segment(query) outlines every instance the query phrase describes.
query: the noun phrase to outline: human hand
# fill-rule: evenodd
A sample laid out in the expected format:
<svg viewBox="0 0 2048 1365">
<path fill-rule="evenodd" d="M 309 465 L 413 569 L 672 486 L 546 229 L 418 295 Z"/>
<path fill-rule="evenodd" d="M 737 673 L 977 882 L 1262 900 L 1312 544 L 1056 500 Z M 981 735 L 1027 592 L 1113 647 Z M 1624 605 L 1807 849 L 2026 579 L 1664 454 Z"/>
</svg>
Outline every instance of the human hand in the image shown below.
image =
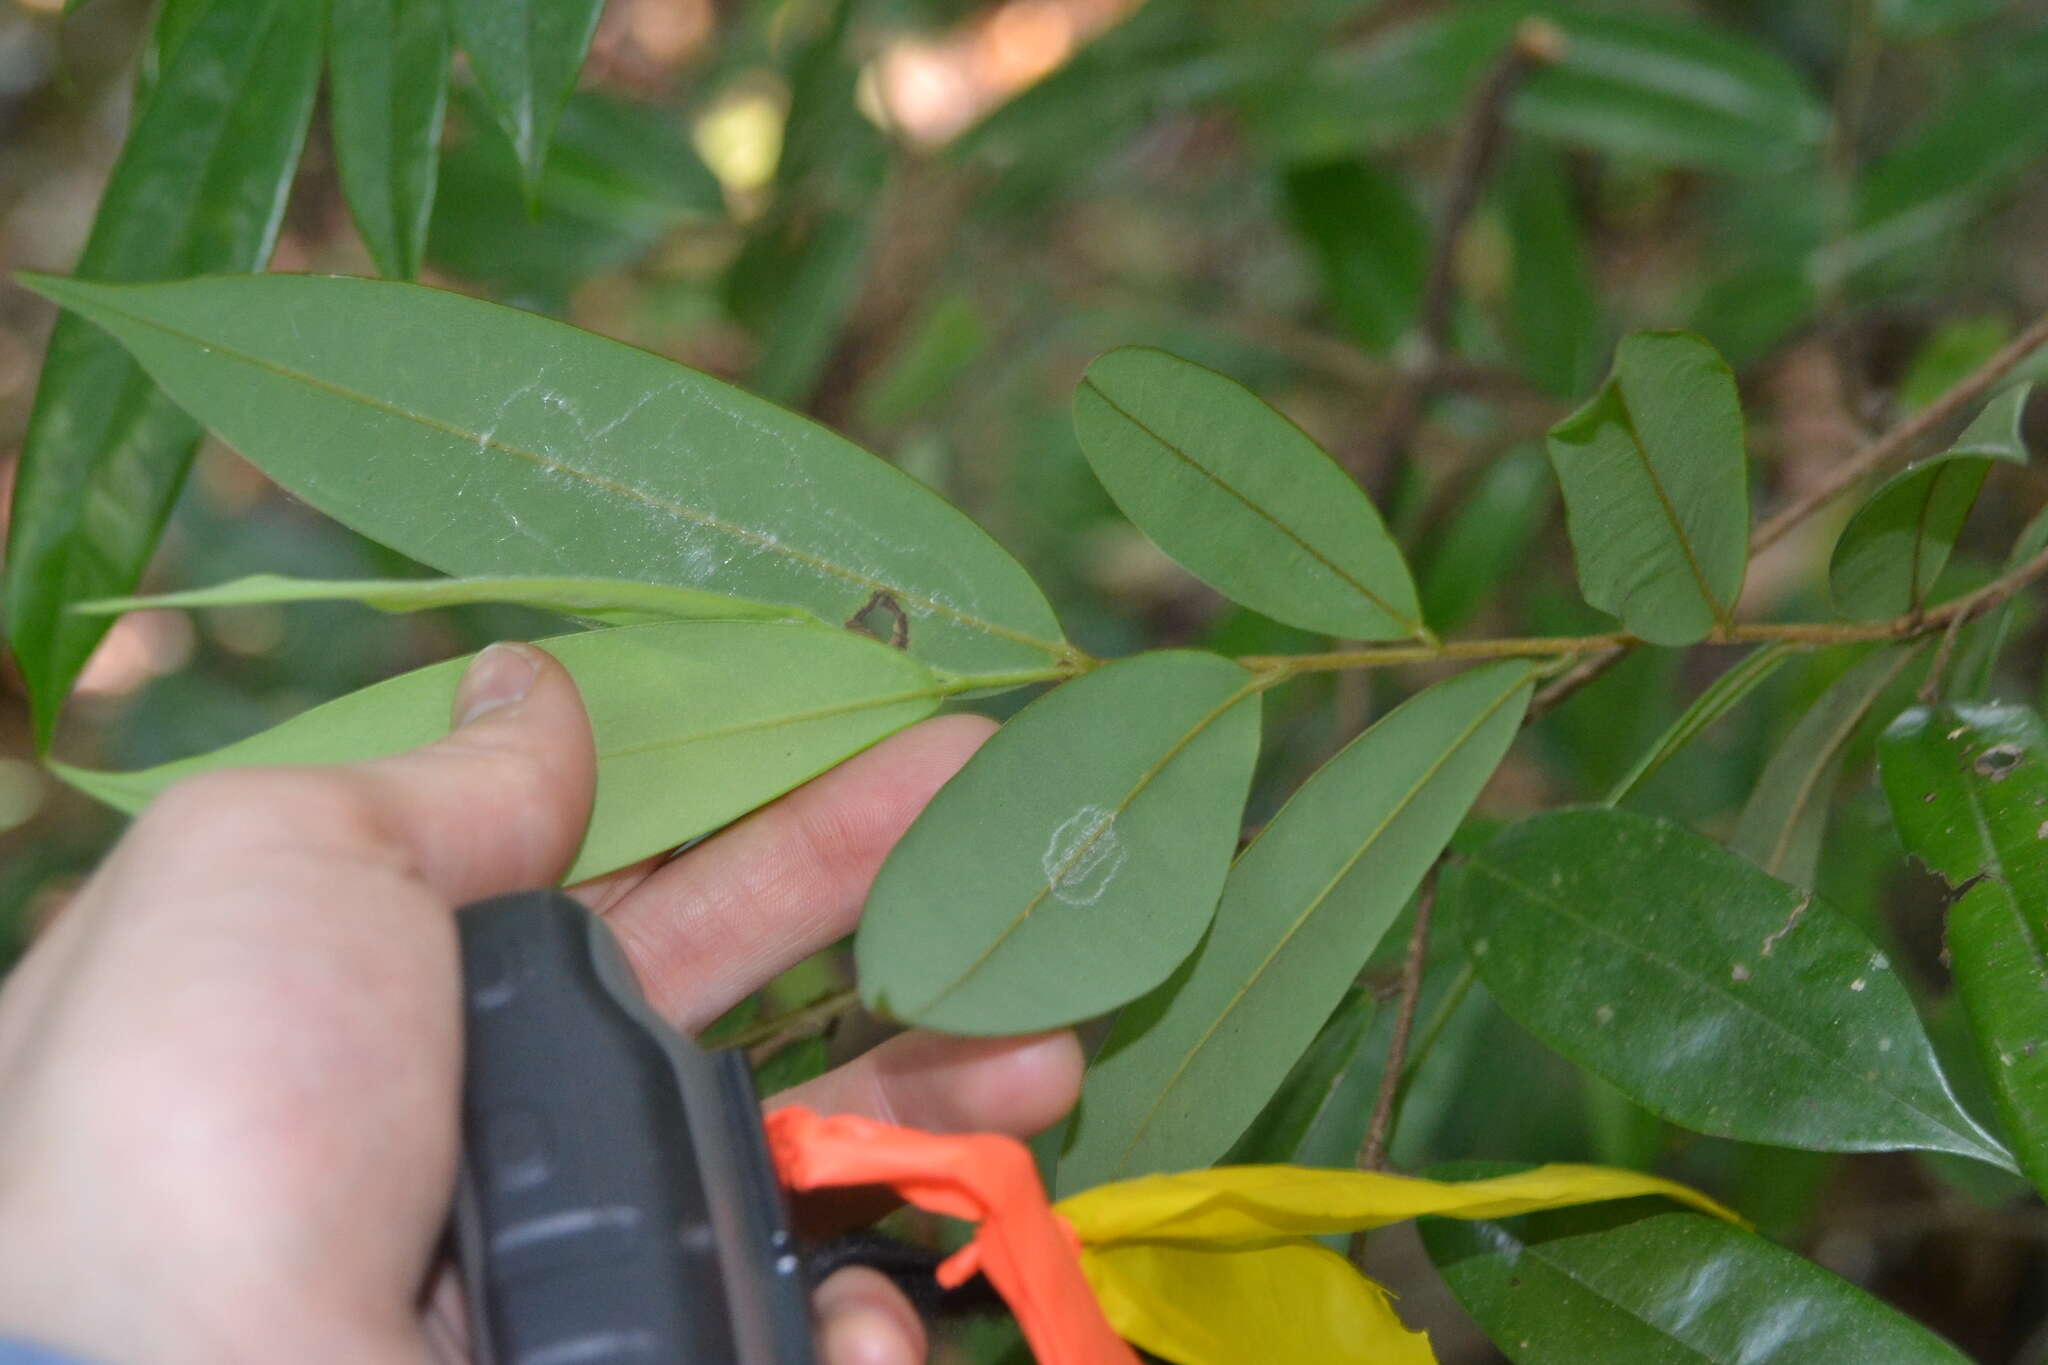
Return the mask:
<svg viewBox="0 0 2048 1365">
<path fill-rule="evenodd" d="M 460 985 L 453 907 L 490 894 L 552 883 L 571 861 L 589 810 L 596 763 L 579 697 L 561 666 L 533 646 L 495 646 L 478 660 L 457 695 L 458 729 L 446 740 L 404 756 L 346 767 L 226 771 L 185 782 L 152 804 L 0 989 L 0 1336 L 10 1332 L 107 1363 L 413 1362 L 466 1356 L 441 1243 L 459 1153 Z M 575 889 L 613 928 L 655 1008 L 679 1028 L 699 1029 L 783 969 L 848 933 L 880 861 L 918 811 L 989 733 L 986 721 L 949 716 L 899 734 L 672 861 L 653 860 Z M 1071 1035 L 989 1041 L 906 1033 L 782 1098 L 827 1112 L 853 1112 L 938 1131 L 1035 1132 L 1066 1111 L 1079 1088 L 1080 1055 Z M 925 1358 L 922 1324 L 884 1278 L 852 1269 L 822 1285 L 815 1306 L 827 1365 L 910 1365 Z"/>
</svg>

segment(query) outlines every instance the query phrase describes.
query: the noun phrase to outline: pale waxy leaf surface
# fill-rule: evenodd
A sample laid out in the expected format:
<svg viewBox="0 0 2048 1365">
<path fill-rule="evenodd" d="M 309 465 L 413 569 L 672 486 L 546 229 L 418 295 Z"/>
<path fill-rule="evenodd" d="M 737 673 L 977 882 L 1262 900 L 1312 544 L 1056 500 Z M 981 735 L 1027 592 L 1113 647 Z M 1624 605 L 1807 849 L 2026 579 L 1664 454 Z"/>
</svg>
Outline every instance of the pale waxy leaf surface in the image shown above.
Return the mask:
<svg viewBox="0 0 2048 1365">
<path fill-rule="evenodd" d="M 932 713 L 949 687 L 913 658 L 850 632 L 803 625 L 707 621 L 605 629 L 539 641 L 574 675 L 591 719 L 600 762 L 596 803 L 588 833 L 567 881 L 599 875 L 718 828 L 888 735 Z M 65 780 L 116 807 L 132 813 L 181 777 L 228 767 L 349 762 L 397 754 L 447 734 L 455 689 L 470 660 L 463 657 L 415 670 L 317 707 L 256 736 L 205 755 L 135 772 L 106 773 L 57 766 Z"/>
<path fill-rule="evenodd" d="M 477 604 L 506 603 L 535 607 L 617 626 L 683 620 L 775 620 L 824 624 L 801 609 L 681 588 L 623 580 L 559 578 L 467 578 L 400 580 L 313 580 L 261 574 L 207 587 L 152 596 L 109 599 L 79 604 L 74 610 L 89 614 L 112 614 L 132 610 L 212 608 L 308 601 L 354 601 L 382 612 L 401 613 Z"/>
<path fill-rule="evenodd" d="M 1626 629 L 1654 644 L 1690 644 L 1731 621 L 1746 569 L 1749 513 L 1743 422 L 1733 374 L 1710 345 L 1686 333 L 1637 333 L 1621 341 L 1609 380 L 1585 406 L 1550 430 L 1549 452 L 1563 489 L 1581 590 L 1590 604 L 1619 618 Z"/>
<path fill-rule="evenodd" d="M 406 280 L 416 276 L 423 256 L 438 173 L 440 139 L 449 83 L 451 46 L 446 5 L 429 0 L 329 0 L 329 98 L 336 168 L 355 225 L 381 274 Z"/>
<path fill-rule="evenodd" d="M 1509 829 L 1445 876 L 1439 909 L 1463 934 L 1483 982 L 1504 1009 L 1539 1038 L 1655 1114 L 1698 1132 L 1745 1141 L 1829 1151 L 1921 1149 L 1957 1153 L 2011 1168 L 2005 1150 L 1960 1108 L 1941 1073 L 1909 995 L 1886 957 L 1854 924 L 1811 894 L 1771 878 L 1731 851 L 1673 822 L 1604 807 L 1541 814 Z"/>
<path fill-rule="evenodd" d="M 1030 1032 L 1066 1025 L 1117 1007 L 1160 984 L 1200 941 L 1224 883 L 1259 742 L 1259 682 L 1240 666 L 1210 654 L 1160 651 L 1107 664 L 1039 698 L 1006 724 L 934 798 L 889 856 L 873 887 L 855 945 L 863 997 L 877 1013 L 949 1032 L 984 1035 Z"/>
<path fill-rule="evenodd" d="M 814 423 L 670 361 L 539 316 L 416 285 L 353 279 L 272 275 L 120 289 L 38 276 L 32 286 L 115 333 L 179 402 L 280 484 L 360 532 L 452 575 L 630 578 L 801 606 L 828 621 L 845 622 L 884 591 L 905 614 L 908 652 L 948 672 L 1000 674 L 1044 668 L 1070 653 L 1050 608 L 1023 568 L 968 518 L 912 479 Z"/>
<path fill-rule="evenodd" d="M 1606 795 L 1604 805 L 1617 805 L 1769 678 L 1798 652 L 1793 646 L 1781 644 L 1758 647 L 1705 688 Z"/>
<path fill-rule="evenodd" d="M 1233 600 L 1293 626 L 1359 639 L 1428 638 L 1409 569 L 1373 506 L 1354 480 L 1299 428 L 1235 380 L 1156 349 L 1129 346 L 1103 355 L 1090 366 L 1073 402 L 1076 433 L 1089 463 L 1122 510 L 1169 555 Z"/>
<path fill-rule="evenodd" d="M 1847 746 L 1861 724 L 1922 651 L 1917 644 L 1876 651 L 1850 668 L 1823 693 L 1799 720 L 1769 759 L 1742 811 L 1730 846 L 1772 876 L 1800 887 L 1811 887 L 1818 868 L 1827 821 Z"/>
<path fill-rule="evenodd" d="M 260 268 L 270 255 L 317 91 L 323 31 L 320 7 L 300 0 L 179 8 L 179 28 L 107 183 L 78 272 L 98 279 L 137 280 Z M 9 637 L 30 686 L 38 744 L 47 747 L 63 700 L 108 623 L 67 615 L 74 601 L 132 591 L 149 561 L 201 433 L 112 339 L 77 316 L 64 316 L 52 333 L 16 477 L 7 549 L 5 603 Z"/>
<path fill-rule="evenodd" d="M 603 0 L 447 0 L 456 32 L 481 89 L 501 128 L 514 145 L 529 193 L 538 184 L 556 120 L 576 82 L 603 6 Z"/>
<path fill-rule="evenodd" d="M 1880 769 L 1896 827 L 1908 849 L 1952 885 L 1969 887 L 1947 910 L 1946 944 L 1959 994 L 2001 1118 L 2028 1175 L 2039 1188 L 2048 1188 L 2048 1024 L 2048 725 L 2030 708 L 2012 705 L 1915 708 L 1900 716 L 1880 740 Z"/>
<path fill-rule="evenodd" d="M 1818 1265 L 1743 1228 L 1691 1212 L 1658 1213 L 1613 1225 L 1608 1210 L 1585 1210 L 1509 1222 L 1426 1220 L 1419 1226 L 1425 1247 L 1452 1291 L 1514 1365 L 1843 1365 L 1852 1361 L 1907 1365 L 1963 1365 L 1968 1358 L 1912 1320 Z"/>
<path fill-rule="evenodd" d="M 1834 602 L 1844 614 L 1856 618 L 1883 618 L 1925 608 L 1994 460 L 2024 465 L 2028 456 L 2020 428 L 2030 386 L 2021 383 L 1993 399 L 1947 452 L 1906 468 L 1886 482 L 1855 513 L 1836 544 L 1830 566 L 1830 584 Z"/>
<path fill-rule="evenodd" d="M 1421 693 L 1381 719 L 1311 777 L 1235 861 L 1207 938 L 1186 971 L 1124 1010 L 1091 1068 L 1058 1182 L 1062 1193 L 1133 1176 L 1206 1166 L 1220 1157 L 1250 1124 L 1327 1017 L 1449 840 L 1518 732 L 1531 687 L 1528 664 L 1507 661 L 1473 669 Z"/>
<path fill-rule="evenodd" d="M 1257 1164 L 1317 1164 L 1302 1149 L 1337 1101 L 1347 1075 L 1373 1023 L 1377 1005 L 1371 992 L 1356 986 L 1349 988 L 1308 1049 L 1297 1059 L 1275 1093 L 1218 1164 L 1228 1165 Z"/>
</svg>

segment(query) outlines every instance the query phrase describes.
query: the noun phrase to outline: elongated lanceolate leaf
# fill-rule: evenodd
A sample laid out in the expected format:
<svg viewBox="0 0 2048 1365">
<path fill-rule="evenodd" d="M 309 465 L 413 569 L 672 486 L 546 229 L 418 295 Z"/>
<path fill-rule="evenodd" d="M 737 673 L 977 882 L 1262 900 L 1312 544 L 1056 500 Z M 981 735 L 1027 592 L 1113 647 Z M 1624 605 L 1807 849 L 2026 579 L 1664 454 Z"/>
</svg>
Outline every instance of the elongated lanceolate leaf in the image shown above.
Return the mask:
<svg viewBox="0 0 2048 1365">
<path fill-rule="evenodd" d="M 1964 893 L 1948 910 L 1946 941 L 1957 987 L 2001 1117 L 2035 1186 L 2048 1189 L 2048 837 L 2048 725 L 2030 708 L 2008 705 L 1915 708 L 1900 716 L 1879 742 L 1883 782 L 1896 825 L 1908 849 Z"/>
<path fill-rule="evenodd" d="M 1501 209 L 1512 246 L 1513 271 L 1508 294 L 1508 320 L 1522 371 L 1539 387 L 1562 398 L 1575 399 L 1596 379 L 1604 341 L 1593 275 L 1564 167 L 1556 156 L 1537 146 L 1518 147 L 1501 175 Z"/>
<path fill-rule="evenodd" d="M 383 612 L 402 613 L 475 604 L 508 603 L 541 608 L 617 626 L 684 620 L 779 620 L 824 624 L 801 609 L 687 589 L 622 580 L 551 578 L 494 578 L 336 581 L 298 579 L 263 573 L 200 589 L 142 597 L 109 599 L 79 604 L 74 610 L 90 614 L 114 614 L 131 610 L 211 608 L 307 601 L 354 601 Z"/>
<path fill-rule="evenodd" d="M 1399 178 L 1354 157 L 1288 169 L 1282 186 L 1290 221 L 1318 267 L 1328 305 L 1338 320 L 1365 348 L 1380 353 L 1394 345 L 1413 323 L 1428 259 L 1428 227 Z"/>
<path fill-rule="evenodd" d="M 570 881 L 610 871 L 719 827 L 934 710 L 949 687 L 913 658 L 848 632 L 812 626 L 748 622 L 690 622 L 592 631 L 539 642 L 573 673 L 591 718 L 600 761 L 596 806 Z M 399 753 L 447 734 L 452 699 L 467 658 L 429 666 L 327 703 L 247 740 L 203 756 L 125 774 L 58 767 L 66 781 L 131 813 L 181 777 L 225 767 L 356 761 Z"/>
<path fill-rule="evenodd" d="M 332 133 L 339 178 L 357 228 L 379 269 L 386 277 L 408 279 L 417 274 L 424 251 L 438 171 L 439 145 L 449 81 L 450 37 L 445 6 L 435 0 L 328 0 L 330 21 L 329 70 Z"/>
<path fill-rule="evenodd" d="M 1513 661 L 1475 669 L 1426 691 L 1386 716 L 1311 777 L 1234 863 L 1210 932 L 1190 967 L 1152 996 L 1125 1009 L 1089 1073 L 1075 1129 L 1058 1174 L 1062 1192 L 1155 1172 L 1207 1166 L 1223 1154 L 1264 1106 L 1442 850 L 1514 739 L 1531 690 L 1529 665 Z"/>
<path fill-rule="evenodd" d="M 1847 745 L 1860 725 L 1921 652 L 1917 644 L 1877 651 L 1848 669 L 1806 712 L 1771 757 L 1743 809 L 1730 846 L 1771 875 L 1799 887 L 1811 887 L 1817 870 L 1828 813 Z"/>
<path fill-rule="evenodd" d="M 1555 487 L 1540 445 L 1530 442 L 1502 455 L 1487 468 L 1442 531 L 1432 536 L 1418 567 L 1420 596 L 1425 616 L 1440 631 L 1452 630 L 1469 622 L 1495 591 L 1514 579 L 1536 534 L 1555 510 Z"/>
<path fill-rule="evenodd" d="M 1614 1211 L 1589 1209 L 1507 1222 L 1424 1220 L 1420 1229 L 1425 1247 L 1455 1294 L 1514 1365 L 1832 1365 L 1855 1361 L 1903 1365 L 1963 1365 L 1967 1357 L 1902 1314 L 1810 1261 L 1730 1223 L 1689 1212 L 1658 1213 L 1613 1225 Z"/>
<path fill-rule="evenodd" d="M 1790 644 L 1759 647 L 1730 668 L 1703 691 L 1644 754 L 1634 767 L 1609 791 L 1603 804 L 1617 805 L 1763 683 L 1797 652 Z"/>
<path fill-rule="evenodd" d="M 951 1033 L 1023 1033 L 1061 1026 L 1113 1009 L 1158 985 L 1195 946 L 1208 924 L 1228 868 L 1259 739 L 1258 683 L 1250 673 L 1214 655 L 1167 651 L 1108 664 L 1040 698 L 1003 727 L 936 796 L 888 858 L 872 890 L 856 943 L 862 995 L 877 1012 Z"/>
<path fill-rule="evenodd" d="M 529 194 L 538 183 L 556 120 L 577 78 L 603 6 L 603 0 L 448 0 L 456 32 L 478 82 L 499 123 L 515 147 Z"/>
<path fill-rule="evenodd" d="M 908 652 L 950 672 L 997 674 L 1043 667 L 1069 653 L 1049 606 L 1022 568 L 967 518 L 912 479 L 817 425 L 687 368 L 551 320 L 437 290 L 380 281 L 275 275 L 124 289 L 38 277 L 34 286 L 115 333 L 179 402 L 280 483 L 356 530 L 453 575 L 629 578 L 799 605 L 834 623 L 861 613 L 881 592 L 903 615 Z"/>
<path fill-rule="evenodd" d="M 1359 639 L 1428 638 L 1407 566 L 1371 503 L 1353 480 L 1301 430 L 1233 379 L 1157 350 L 1132 346 L 1111 352 L 1092 363 L 1074 399 L 1075 430 L 1092 468 L 1127 515 L 1170 555 L 1229 597 L 1288 624 Z"/>
<path fill-rule="evenodd" d="M 1814 896 L 1770 877 L 1718 844 L 1668 821 L 1600 807 L 1548 813 L 1515 825 L 1445 877 L 1439 909 L 1463 932 L 1483 982 L 1505 1010 L 1541 1039 L 1664 1119 L 1700 1132 L 1745 1141 L 1832 1151 L 1921 1149 L 1951 1152 L 2010 1167 L 2005 1150 L 1956 1104 L 1906 990 L 1885 956 L 1852 923 Z"/>
<path fill-rule="evenodd" d="M 1308 1049 L 1295 1062 L 1273 1096 L 1218 1164 L 1315 1164 L 1301 1149 L 1334 1103 L 1374 1019 L 1376 1004 L 1372 992 L 1356 986 L 1349 988 Z"/>
<path fill-rule="evenodd" d="M 1993 399 L 1947 452 L 1914 465 L 1891 478 L 1855 513 L 1835 546 L 1830 567 L 1830 583 L 1835 604 L 1846 615 L 1865 619 L 1898 615 L 1925 608 L 1994 460 L 2024 465 L 2028 454 L 2019 428 L 2030 387 L 2022 383 Z"/>
<path fill-rule="evenodd" d="M 1733 375 L 1710 345 L 1682 333 L 1636 333 L 1620 343 L 1609 380 L 1588 404 L 1550 430 L 1549 452 L 1563 488 L 1581 590 L 1589 603 L 1620 618 L 1625 628 L 1653 644 L 1690 644 L 1730 621 L 1745 574 L 1749 517 L 1743 423 Z"/>
<path fill-rule="evenodd" d="M 314 103 L 322 35 L 321 9 L 305 0 L 256 0 L 195 11 L 136 121 L 108 183 L 78 270 L 88 278 L 137 280 L 259 268 L 268 259 Z M 6 561 L 6 614 L 10 639 L 29 684 L 39 745 L 47 746 L 69 685 L 106 629 L 106 622 L 66 615 L 70 602 L 132 591 L 152 552 L 201 434 L 190 418 L 157 389 L 114 340 L 77 317 L 62 317 L 51 338 L 15 482 Z"/>
</svg>

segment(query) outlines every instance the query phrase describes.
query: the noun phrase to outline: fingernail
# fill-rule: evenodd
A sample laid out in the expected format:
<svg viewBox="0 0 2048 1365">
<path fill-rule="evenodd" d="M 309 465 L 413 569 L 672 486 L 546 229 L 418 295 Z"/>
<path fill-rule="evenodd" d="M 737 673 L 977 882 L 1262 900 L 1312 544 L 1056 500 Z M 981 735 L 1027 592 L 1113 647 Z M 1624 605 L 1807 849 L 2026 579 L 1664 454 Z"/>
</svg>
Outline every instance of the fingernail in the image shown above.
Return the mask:
<svg viewBox="0 0 2048 1365">
<path fill-rule="evenodd" d="M 466 726 L 491 713 L 522 700 L 530 690 L 538 674 L 539 661 L 531 647 L 512 643 L 496 643 L 483 650 L 470 665 L 458 688 L 455 705 L 456 728 Z"/>
</svg>

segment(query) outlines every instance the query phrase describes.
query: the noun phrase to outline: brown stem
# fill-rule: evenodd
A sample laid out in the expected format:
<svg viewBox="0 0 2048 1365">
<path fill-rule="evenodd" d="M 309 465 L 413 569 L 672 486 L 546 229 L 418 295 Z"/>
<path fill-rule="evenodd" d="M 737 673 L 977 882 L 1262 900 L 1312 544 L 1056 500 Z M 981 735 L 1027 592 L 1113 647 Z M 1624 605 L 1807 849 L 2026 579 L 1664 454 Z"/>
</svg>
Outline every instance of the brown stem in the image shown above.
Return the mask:
<svg viewBox="0 0 2048 1365">
<path fill-rule="evenodd" d="M 748 1051 L 752 1060 L 761 1060 L 791 1043 L 823 1029 L 836 1020 L 854 1011 L 860 1005 L 857 989 L 850 988 L 827 995 L 779 1016 L 759 1021 L 740 1030 L 729 1041 L 727 1046 Z"/>
<path fill-rule="evenodd" d="M 1387 1162 L 1387 1149 L 1397 1113 L 1397 1097 L 1418 1005 L 1427 954 L 1436 892 L 1435 871 L 1433 867 L 1418 894 L 1415 918 L 1403 968 L 1399 1006 L 1372 1115 L 1356 1163 L 1361 1170 L 1383 1170 Z"/>
<path fill-rule="evenodd" d="M 1446 374 L 1443 362 L 1449 341 L 1458 243 L 1481 194 L 1504 137 L 1506 115 L 1511 98 L 1523 77 L 1534 68 L 1562 59 L 1566 38 L 1552 23 L 1534 17 L 1521 23 L 1512 42 L 1472 94 L 1462 124 L 1443 206 L 1435 226 L 1415 325 L 1401 372 L 1387 398 L 1378 441 L 1367 446 L 1370 468 L 1391 468 L 1406 452 L 1427 400 Z"/>
</svg>

